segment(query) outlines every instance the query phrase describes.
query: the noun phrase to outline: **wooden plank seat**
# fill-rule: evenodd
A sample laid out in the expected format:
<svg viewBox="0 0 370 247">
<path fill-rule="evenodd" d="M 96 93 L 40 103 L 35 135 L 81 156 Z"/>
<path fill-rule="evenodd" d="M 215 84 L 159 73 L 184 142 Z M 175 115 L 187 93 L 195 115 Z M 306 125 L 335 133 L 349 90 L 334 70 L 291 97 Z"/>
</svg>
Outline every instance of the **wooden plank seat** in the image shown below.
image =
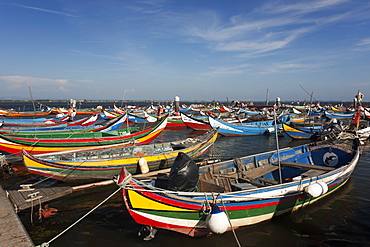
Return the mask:
<svg viewBox="0 0 370 247">
<path fill-rule="evenodd" d="M 241 172 L 243 178 L 247 177 L 250 179 L 255 179 L 264 175 L 268 173 L 270 173 L 278 169 L 278 167 L 274 165 L 270 164 L 266 164 L 268 165 L 265 165 L 258 167 L 245 171 Z"/>
<path fill-rule="evenodd" d="M 258 186 L 253 184 L 248 181 L 244 182 L 238 183 L 233 183 L 231 184 L 234 189 L 235 190 L 239 191 L 241 190 L 245 190 L 257 188 L 261 186 L 259 183 Z"/>
<path fill-rule="evenodd" d="M 314 165 L 301 163 L 285 161 L 281 161 L 280 164 L 281 166 L 285 166 L 295 168 L 306 170 L 314 169 L 319 170 L 327 171 L 331 171 L 335 169 L 334 167 L 330 167 Z M 278 167 L 278 163 L 273 163 L 274 166 Z"/>
</svg>

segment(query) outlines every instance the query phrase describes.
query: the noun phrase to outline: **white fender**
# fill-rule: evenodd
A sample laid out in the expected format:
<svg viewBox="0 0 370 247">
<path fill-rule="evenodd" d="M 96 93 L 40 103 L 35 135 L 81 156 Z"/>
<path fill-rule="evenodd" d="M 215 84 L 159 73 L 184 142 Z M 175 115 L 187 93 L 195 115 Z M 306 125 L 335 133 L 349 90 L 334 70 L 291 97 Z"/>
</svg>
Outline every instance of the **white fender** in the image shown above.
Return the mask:
<svg viewBox="0 0 370 247">
<path fill-rule="evenodd" d="M 138 162 L 141 172 L 142 173 L 144 174 L 149 172 L 149 168 L 147 162 L 145 158 L 141 157 Z"/>
<path fill-rule="evenodd" d="M 207 216 L 206 221 L 207 227 L 212 233 L 217 234 L 223 234 L 227 230 L 229 226 L 229 222 L 228 217 L 225 212 L 220 209 L 217 205 L 212 205 L 212 212 L 208 215 Z"/>
<path fill-rule="evenodd" d="M 316 197 L 320 196 L 324 194 L 328 191 L 328 187 L 326 183 L 322 182 L 319 182 L 311 184 L 306 187 L 305 188 L 305 192 L 309 194 L 312 197 Z"/>
</svg>

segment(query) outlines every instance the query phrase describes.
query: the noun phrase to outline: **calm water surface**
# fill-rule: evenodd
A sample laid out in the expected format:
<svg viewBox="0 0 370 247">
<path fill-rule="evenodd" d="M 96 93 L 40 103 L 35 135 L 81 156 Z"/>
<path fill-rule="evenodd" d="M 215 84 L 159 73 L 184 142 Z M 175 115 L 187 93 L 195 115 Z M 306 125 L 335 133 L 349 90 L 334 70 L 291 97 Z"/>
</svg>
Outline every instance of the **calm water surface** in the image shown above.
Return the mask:
<svg viewBox="0 0 370 247">
<path fill-rule="evenodd" d="M 244 227 L 236 230 L 236 236 L 242 246 L 368 246 L 370 241 L 370 196 L 368 192 L 370 185 L 369 179 L 370 147 L 366 146 L 357 167 L 349 181 L 340 189 L 326 198 L 295 213 L 277 218 L 271 221 L 251 226 Z M 159 230 L 153 240 L 146 242 L 137 234 L 141 227 L 133 221 L 124 208 L 121 196 L 117 193 L 101 206 L 73 227 L 56 239 L 51 242 L 50 246 L 61 247 L 81 246 L 98 247 L 139 246 L 137 247 L 172 246 L 180 247 L 197 246 L 209 247 L 220 246 L 238 246 L 234 236 L 232 232 L 203 238 L 192 238 L 171 231 Z M 102 187 L 76 192 L 50 202 L 50 206 L 59 209 L 57 215 L 41 221 L 35 216 L 31 216 L 31 210 L 22 211 L 19 215 L 31 237 L 36 245 L 49 241 L 75 222 L 118 189 L 115 185 Z M 274 136 L 257 136 L 255 137 L 219 137 L 214 146 L 205 156 L 223 159 L 227 159 L 276 149 L 276 141 Z M 9 178 L 2 178 L 1 183 L 5 189 L 17 188 L 21 183 L 28 183 L 38 178 L 25 173 Z M 199 134 L 200 133 L 186 129 L 177 131 L 166 130 L 157 138 L 156 142 L 181 139 Z M 279 138 L 279 146 L 282 147 L 299 145 L 305 142 L 294 141 L 287 136 Z M 39 207 L 35 206 L 33 214 Z"/>
</svg>

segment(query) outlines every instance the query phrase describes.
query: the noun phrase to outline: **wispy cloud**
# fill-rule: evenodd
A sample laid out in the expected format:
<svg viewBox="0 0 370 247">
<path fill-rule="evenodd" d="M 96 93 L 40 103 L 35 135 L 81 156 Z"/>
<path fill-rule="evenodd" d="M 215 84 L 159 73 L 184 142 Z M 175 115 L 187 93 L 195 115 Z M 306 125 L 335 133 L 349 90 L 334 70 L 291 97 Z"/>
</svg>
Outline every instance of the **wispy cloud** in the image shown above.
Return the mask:
<svg viewBox="0 0 370 247">
<path fill-rule="evenodd" d="M 39 11 L 51 13 L 65 16 L 72 17 L 77 17 L 77 16 L 64 12 L 58 11 L 47 9 L 41 8 L 25 5 L 14 3 L 12 3 L 12 5 L 17 6 L 23 8 L 25 8 Z"/>
<path fill-rule="evenodd" d="M 229 22 L 222 22 L 216 13 L 206 11 L 208 21 L 200 25 L 190 23 L 186 30 L 186 35 L 196 37 L 207 43 L 211 49 L 224 52 L 235 52 L 238 57 L 249 57 L 257 54 L 264 55 L 267 53 L 285 48 L 294 42 L 299 38 L 311 32 L 316 31 L 321 28 L 326 24 L 340 21 L 352 17 L 347 13 L 327 15 L 319 16 L 317 12 L 328 9 L 346 2 L 346 0 L 317 0 L 309 4 L 306 2 L 287 4 L 284 5 L 275 3 L 267 4 L 262 7 L 244 15 L 232 16 L 229 18 Z"/>
<path fill-rule="evenodd" d="M 272 2 L 265 4 L 261 9 L 260 7 L 259 11 L 269 13 L 282 14 L 295 12 L 293 13 L 298 14 L 302 14 L 316 12 L 344 3 L 350 1 L 348 0 L 314 0 L 316 1 L 311 1 L 308 3 L 305 1 L 284 5 L 285 4 L 278 4 L 278 2 Z"/>
<path fill-rule="evenodd" d="M 356 45 L 355 51 L 356 50 L 370 50 L 370 37 L 366 38 L 365 38 L 359 41 Z"/>
<path fill-rule="evenodd" d="M 140 1 L 136 1 L 135 4 L 127 5 L 127 8 L 140 13 L 143 14 L 153 14 L 161 12 L 163 9 L 163 5 L 168 1 L 164 0 L 138 0 Z"/>
<path fill-rule="evenodd" d="M 300 71 L 304 71 L 319 68 L 322 66 L 319 64 L 312 64 L 296 63 L 292 63 L 286 62 L 288 63 L 276 63 L 271 65 L 266 68 L 266 70 L 267 71 L 261 72 L 265 74 L 274 73 L 295 72 Z"/>
<path fill-rule="evenodd" d="M 224 67 L 211 67 L 209 71 L 202 74 L 204 76 L 210 76 L 215 77 L 213 76 L 232 75 L 236 75 L 245 74 L 251 66 L 250 64 L 239 64 L 239 65 Z"/>
<path fill-rule="evenodd" d="M 63 79 L 55 79 L 41 78 L 26 76 L 17 76 L 12 75 L 14 76 L 0 76 L 0 81 L 4 81 L 4 85 L 3 90 L 14 91 L 30 87 L 38 87 L 40 88 L 45 87 L 50 88 L 54 88 L 54 90 L 67 91 L 70 84 L 69 80 Z"/>
</svg>

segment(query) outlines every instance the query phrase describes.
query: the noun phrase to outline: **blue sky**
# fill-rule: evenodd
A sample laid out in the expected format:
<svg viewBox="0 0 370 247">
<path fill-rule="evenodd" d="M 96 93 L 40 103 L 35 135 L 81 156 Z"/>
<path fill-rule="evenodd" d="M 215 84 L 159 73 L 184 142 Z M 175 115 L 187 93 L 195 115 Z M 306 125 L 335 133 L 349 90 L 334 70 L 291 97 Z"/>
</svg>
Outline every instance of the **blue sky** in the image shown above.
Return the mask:
<svg viewBox="0 0 370 247">
<path fill-rule="evenodd" d="M 0 99 L 30 99 L 30 88 L 34 99 L 50 99 L 171 100 L 177 95 L 182 100 L 243 100 L 264 101 L 267 93 L 270 102 L 279 97 L 283 100 L 309 100 L 312 91 L 316 100 L 340 100 L 351 101 L 359 89 L 370 100 L 370 2 L 366 0 L 298 0 L 294 1 L 220 0 L 106 0 L 102 1 L 86 0 L 1 0 L 0 5 L 0 82 L 1 88 Z"/>
</svg>

